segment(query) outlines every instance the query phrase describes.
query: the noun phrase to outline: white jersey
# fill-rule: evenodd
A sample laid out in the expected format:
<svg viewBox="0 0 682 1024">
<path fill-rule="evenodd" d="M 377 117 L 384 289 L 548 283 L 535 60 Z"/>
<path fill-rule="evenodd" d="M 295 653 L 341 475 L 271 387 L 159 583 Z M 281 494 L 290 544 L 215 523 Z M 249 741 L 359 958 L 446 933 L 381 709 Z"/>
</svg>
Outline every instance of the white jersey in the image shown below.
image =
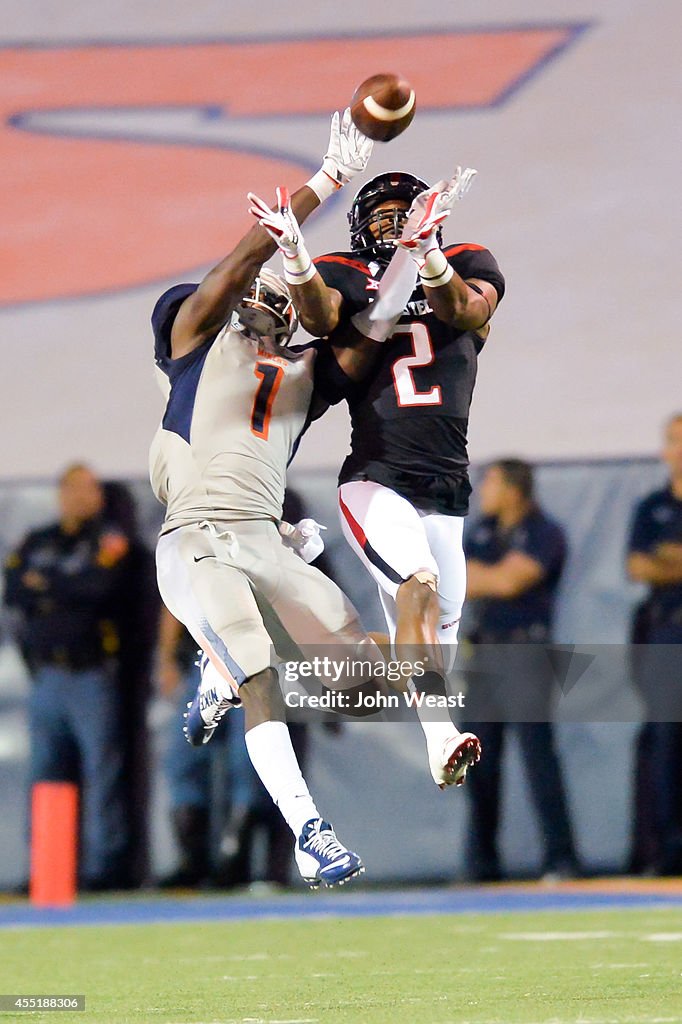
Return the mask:
<svg viewBox="0 0 682 1024">
<path fill-rule="evenodd" d="M 222 522 L 250 519 L 278 519 L 281 515 L 288 465 L 306 421 L 311 398 L 314 352 L 311 348 L 294 361 L 275 355 L 227 325 L 216 337 L 180 359 L 169 359 L 170 327 L 188 286 L 179 286 L 166 295 L 185 289 L 163 312 L 168 314 L 155 323 L 157 365 L 169 377 L 171 388 L 162 423 L 152 443 L 150 454 L 150 477 L 155 495 L 168 507 L 161 533 L 207 519 Z"/>
</svg>

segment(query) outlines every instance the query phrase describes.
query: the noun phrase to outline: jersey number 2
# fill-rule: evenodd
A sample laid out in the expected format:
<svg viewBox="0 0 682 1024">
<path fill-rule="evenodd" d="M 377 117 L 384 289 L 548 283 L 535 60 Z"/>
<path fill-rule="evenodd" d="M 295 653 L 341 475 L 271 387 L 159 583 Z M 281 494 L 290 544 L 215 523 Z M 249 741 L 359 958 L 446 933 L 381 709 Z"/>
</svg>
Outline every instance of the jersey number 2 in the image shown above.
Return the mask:
<svg viewBox="0 0 682 1024">
<path fill-rule="evenodd" d="M 392 366 L 392 372 L 398 407 L 442 405 L 442 394 L 440 385 L 433 385 L 429 391 L 421 392 L 417 390 L 412 372 L 414 368 L 424 367 L 433 363 L 435 356 L 431 339 L 428 329 L 424 324 L 417 322 L 410 324 L 400 325 L 395 328 L 394 334 L 407 334 L 411 336 L 413 354 L 398 358 Z"/>
<path fill-rule="evenodd" d="M 254 374 L 259 378 L 259 382 L 254 399 L 251 416 L 251 429 L 254 435 L 265 440 L 268 438 L 272 407 L 285 370 L 280 366 L 264 362 L 257 362 L 254 368 Z"/>
</svg>

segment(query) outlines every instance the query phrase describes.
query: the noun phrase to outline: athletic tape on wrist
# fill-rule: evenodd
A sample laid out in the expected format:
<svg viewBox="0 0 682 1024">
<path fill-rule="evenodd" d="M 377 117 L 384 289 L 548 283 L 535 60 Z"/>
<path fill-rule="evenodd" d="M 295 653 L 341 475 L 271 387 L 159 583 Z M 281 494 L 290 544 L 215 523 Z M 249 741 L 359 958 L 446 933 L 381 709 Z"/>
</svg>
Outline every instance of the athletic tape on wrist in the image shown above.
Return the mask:
<svg viewBox="0 0 682 1024">
<path fill-rule="evenodd" d="M 295 257 L 293 261 L 285 255 L 284 260 L 284 276 L 286 283 L 294 285 L 300 285 L 305 283 L 313 278 L 318 271 L 306 252 L 306 258 L 307 262 L 299 271 L 290 265 L 295 262 L 298 263 L 299 257 Z"/>
<path fill-rule="evenodd" d="M 304 272 L 309 269 L 311 262 L 310 256 L 304 244 L 300 242 L 295 253 L 290 253 L 285 249 L 281 249 L 283 257 L 285 271 L 295 274 Z"/>
<path fill-rule="evenodd" d="M 334 181 L 324 170 L 320 169 L 305 183 L 317 196 L 322 203 L 341 188 L 341 184 Z"/>
<path fill-rule="evenodd" d="M 448 283 L 452 277 L 454 273 L 444 254 L 440 248 L 434 248 L 427 253 L 423 263 L 419 270 L 419 276 L 421 281 L 424 286 L 433 288 L 441 286 Z"/>
</svg>

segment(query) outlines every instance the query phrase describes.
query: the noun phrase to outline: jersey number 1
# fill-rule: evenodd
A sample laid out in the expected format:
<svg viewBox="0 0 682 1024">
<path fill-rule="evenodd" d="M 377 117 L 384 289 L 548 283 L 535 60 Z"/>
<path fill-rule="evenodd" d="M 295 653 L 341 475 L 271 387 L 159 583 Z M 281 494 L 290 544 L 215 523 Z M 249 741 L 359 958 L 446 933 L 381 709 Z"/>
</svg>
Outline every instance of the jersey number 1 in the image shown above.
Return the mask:
<svg viewBox="0 0 682 1024">
<path fill-rule="evenodd" d="M 410 407 L 442 404 L 442 394 L 440 385 L 433 385 L 429 391 L 421 392 L 417 390 L 412 372 L 414 368 L 424 367 L 433 363 L 435 356 L 428 328 L 421 322 L 396 326 L 394 336 L 398 334 L 407 334 L 411 336 L 413 354 L 397 358 L 392 367 L 392 372 L 398 407 Z"/>
<path fill-rule="evenodd" d="M 285 370 L 280 366 L 264 362 L 257 362 L 254 368 L 254 374 L 259 378 L 259 382 L 254 399 L 251 416 L 251 429 L 254 435 L 265 440 L 268 438 L 272 406 Z"/>
</svg>

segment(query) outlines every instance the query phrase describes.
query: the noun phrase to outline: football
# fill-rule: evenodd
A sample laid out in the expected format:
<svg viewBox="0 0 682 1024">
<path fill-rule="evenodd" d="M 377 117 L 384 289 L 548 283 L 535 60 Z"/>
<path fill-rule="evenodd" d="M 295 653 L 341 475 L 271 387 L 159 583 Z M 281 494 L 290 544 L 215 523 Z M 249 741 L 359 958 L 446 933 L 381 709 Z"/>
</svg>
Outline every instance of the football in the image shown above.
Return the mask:
<svg viewBox="0 0 682 1024">
<path fill-rule="evenodd" d="M 353 122 L 362 133 L 376 141 L 387 142 L 401 134 L 411 124 L 416 108 L 415 93 L 409 82 L 397 74 L 383 73 L 371 76 L 360 84 L 354 92 L 351 102 L 351 114 Z"/>
</svg>

